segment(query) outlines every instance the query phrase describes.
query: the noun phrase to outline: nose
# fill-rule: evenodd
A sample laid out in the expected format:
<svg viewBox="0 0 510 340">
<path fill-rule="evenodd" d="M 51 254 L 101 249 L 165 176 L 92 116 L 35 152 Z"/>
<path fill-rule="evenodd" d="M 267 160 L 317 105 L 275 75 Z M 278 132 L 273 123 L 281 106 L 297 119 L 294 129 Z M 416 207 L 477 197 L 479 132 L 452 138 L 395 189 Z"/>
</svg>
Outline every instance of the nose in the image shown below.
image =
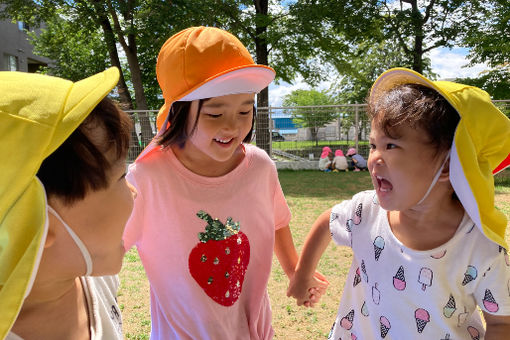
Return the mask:
<svg viewBox="0 0 510 340">
<path fill-rule="evenodd" d="M 372 149 L 369 155 L 368 163 L 375 165 L 380 165 L 384 164 L 384 161 L 381 153 L 377 150 Z"/>
</svg>

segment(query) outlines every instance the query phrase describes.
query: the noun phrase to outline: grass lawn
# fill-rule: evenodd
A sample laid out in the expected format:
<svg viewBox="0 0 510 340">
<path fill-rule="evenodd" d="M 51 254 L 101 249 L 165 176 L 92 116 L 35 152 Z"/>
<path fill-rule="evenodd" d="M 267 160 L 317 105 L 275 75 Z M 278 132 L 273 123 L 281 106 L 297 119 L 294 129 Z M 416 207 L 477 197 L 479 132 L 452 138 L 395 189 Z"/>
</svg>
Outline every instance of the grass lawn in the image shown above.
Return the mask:
<svg viewBox="0 0 510 340">
<path fill-rule="evenodd" d="M 321 259 L 319 270 L 330 280 L 330 287 L 318 306 L 312 309 L 296 306 L 294 300 L 286 297 L 287 279 L 275 257 L 268 287 L 273 313 L 273 326 L 275 330 L 275 339 L 326 339 L 335 317 L 344 283 L 349 269 L 352 255 L 350 249 L 336 246 L 331 243 Z M 295 244 L 299 252 L 306 235 L 315 218 L 326 209 L 362 190 L 373 188 L 367 172 L 325 173 L 317 171 L 297 171 L 285 170 L 279 172 L 280 182 L 293 215 L 291 226 Z M 118 300 L 123 313 L 124 332 L 126 339 L 148 339 L 150 331 L 149 288 L 142 265 L 135 250 L 133 249 L 126 254 L 123 268 L 120 274 L 121 284 Z M 510 169 L 496 177 L 496 206 L 510 218 Z M 507 240 L 510 239 L 507 229 Z"/>
</svg>

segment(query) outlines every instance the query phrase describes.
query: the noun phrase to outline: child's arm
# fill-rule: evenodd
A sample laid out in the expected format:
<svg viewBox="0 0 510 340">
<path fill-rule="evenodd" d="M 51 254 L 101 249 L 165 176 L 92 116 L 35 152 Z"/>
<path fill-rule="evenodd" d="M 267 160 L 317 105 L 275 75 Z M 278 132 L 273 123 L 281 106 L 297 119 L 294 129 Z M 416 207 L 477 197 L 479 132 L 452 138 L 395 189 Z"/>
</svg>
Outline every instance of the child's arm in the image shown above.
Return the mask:
<svg viewBox="0 0 510 340">
<path fill-rule="evenodd" d="M 488 313 L 484 312 L 483 313 L 486 323 L 486 329 L 485 340 L 507 339 L 510 334 L 510 316 L 504 316 L 492 315 Z"/>
<path fill-rule="evenodd" d="M 295 297 L 298 305 L 304 305 L 308 300 L 308 293 L 309 289 L 315 286 L 317 281 L 314 275 L 317 265 L 323 253 L 327 247 L 331 239 L 329 227 L 329 221 L 332 209 L 328 209 L 317 218 L 307 236 L 300 256 L 297 264 L 295 273 L 291 281 L 286 295 Z"/>
<path fill-rule="evenodd" d="M 298 256 L 292 237 L 289 226 L 287 226 L 277 230 L 275 236 L 275 245 L 274 250 L 280 264 L 290 281 L 294 275 L 296 265 L 298 261 Z M 321 296 L 325 291 L 329 283 L 323 275 L 315 271 L 313 284 L 310 288 L 311 288 L 307 295 L 307 300 L 303 303 L 308 307 L 313 307 L 314 304 L 319 301 Z"/>
</svg>

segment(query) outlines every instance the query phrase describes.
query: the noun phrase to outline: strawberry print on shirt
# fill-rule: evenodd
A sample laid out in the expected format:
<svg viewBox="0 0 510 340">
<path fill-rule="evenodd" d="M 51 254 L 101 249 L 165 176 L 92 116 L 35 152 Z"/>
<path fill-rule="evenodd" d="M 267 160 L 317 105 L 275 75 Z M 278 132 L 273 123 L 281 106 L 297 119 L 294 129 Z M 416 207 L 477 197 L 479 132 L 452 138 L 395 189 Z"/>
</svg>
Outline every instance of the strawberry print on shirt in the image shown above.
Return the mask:
<svg viewBox="0 0 510 340">
<path fill-rule="evenodd" d="M 203 211 L 198 211 L 197 216 L 207 222 L 204 232 L 199 233 L 199 242 L 192 250 L 188 258 L 190 274 L 209 297 L 219 304 L 226 306 L 232 306 L 238 299 L 241 293 L 245 275 L 249 263 L 250 255 L 250 246 L 247 236 L 241 231 L 239 222 L 233 222 L 230 216 L 224 225 L 219 219 L 213 219 L 210 215 Z"/>
</svg>

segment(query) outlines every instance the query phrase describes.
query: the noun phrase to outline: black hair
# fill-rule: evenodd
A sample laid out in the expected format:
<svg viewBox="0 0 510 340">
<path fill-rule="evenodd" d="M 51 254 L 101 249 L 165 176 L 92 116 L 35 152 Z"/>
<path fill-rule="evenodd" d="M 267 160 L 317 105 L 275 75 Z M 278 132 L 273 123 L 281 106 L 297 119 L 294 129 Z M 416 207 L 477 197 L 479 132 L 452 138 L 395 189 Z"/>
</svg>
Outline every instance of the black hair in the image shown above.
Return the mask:
<svg viewBox="0 0 510 340">
<path fill-rule="evenodd" d="M 182 148 L 189 136 L 187 130 L 189 116 L 189 112 L 192 101 L 178 101 L 173 103 L 168 113 L 168 121 L 170 125 L 156 140 L 157 143 L 165 147 L 175 145 L 177 145 Z M 256 108 L 254 104 L 253 109 L 253 116 L 251 130 L 243 140 L 244 143 L 251 143 L 256 113 Z M 210 99 L 210 98 L 205 99 L 199 99 L 198 112 L 190 134 L 194 132 L 198 123 L 200 112 L 204 102 Z"/>
<path fill-rule="evenodd" d="M 99 104 L 94 108 L 88 116 L 63 144 L 43 161 L 37 175 L 45 187 L 48 197 L 55 196 L 64 199 L 64 203 L 70 205 L 76 201 L 84 198 L 89 191 L 99 191 L 108 187 L 108 174 L 114 164 L 121 159 L 126 157 L 130 142 L 133 123 L 130 117 L 123 111 L 109 98 L 103 98 Z M 105 156 L 105 152 L 113 152 L 117 160 L 111 163 Z M 98 129 L 102 129 L 103 134 L 99 133 L 103 140 L 99 141 L 94 137 Z"/>
</svg>

